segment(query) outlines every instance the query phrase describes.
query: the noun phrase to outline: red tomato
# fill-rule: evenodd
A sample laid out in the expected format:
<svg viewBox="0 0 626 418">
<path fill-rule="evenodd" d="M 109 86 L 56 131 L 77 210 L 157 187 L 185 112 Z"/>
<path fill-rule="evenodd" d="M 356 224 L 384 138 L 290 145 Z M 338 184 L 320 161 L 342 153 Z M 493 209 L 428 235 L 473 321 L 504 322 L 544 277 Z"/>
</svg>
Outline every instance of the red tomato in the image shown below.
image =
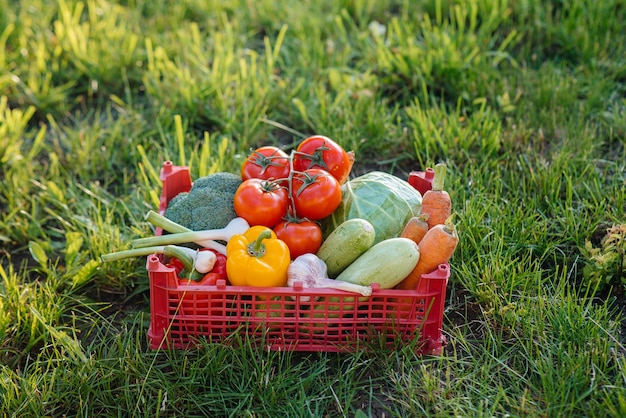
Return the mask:
<svg viewBox="0 0 626 418">
<path fill-rule="evenodd" d="M 259 148 L 252 152 L 244 162 L 241 168 L 242 180 L 246 180 L 251 178 L 268 179 L 279 179 L 287 177 L 290 169 L 289 164 L 289 157 L 286 152 L 277 147 L 271 146 L 265 146 Z"/>
<path fill-rule="evenodd" d="M 265 180 L 255 178 L 251 178 L 242 182 L 235 194 L 234 199 L 234 209 L 237 215 L 245 219 L 251 226 L 258 225 L 262 225 L 271 228 L 278 224 L 286 214 L 289 201 L 289 196 L 287 191 L 275 183 Z"/>
<path fill-rule="evenodd" d="M 277 237 L 286 243 L 289 248 L 292 260 L 303 254 L 310 253 L 316 254 L 322 243 L 322 233 L 321 228 L 317 223 L 310 221 L 284 221 L 276 225 L 273 229 Z"/>
<path fill-rule="evenodd" d="M 353 158 L 338 144 L 328 137 L 316 135 L 304 139 L 298 146 L 294 157 L 293 166 L 296 171 L 303 171 L 312 168 L 320 168 L 329 172 L 342 184 L 348 179 L 353 163 Z"/>
<path fill-rule="evenodd" d="M 338 207 L 341 202 L 342 194 L 340 185 L 336 178 L 329 174 L 326 170 L 313 168 L 300 173 L 294 173 L 292 180 L 292 195 L 294 203 L 295 215 L 300 218 L 306 218 L 309 220 L 318 220 L 327 217 Z"/>
</svg>

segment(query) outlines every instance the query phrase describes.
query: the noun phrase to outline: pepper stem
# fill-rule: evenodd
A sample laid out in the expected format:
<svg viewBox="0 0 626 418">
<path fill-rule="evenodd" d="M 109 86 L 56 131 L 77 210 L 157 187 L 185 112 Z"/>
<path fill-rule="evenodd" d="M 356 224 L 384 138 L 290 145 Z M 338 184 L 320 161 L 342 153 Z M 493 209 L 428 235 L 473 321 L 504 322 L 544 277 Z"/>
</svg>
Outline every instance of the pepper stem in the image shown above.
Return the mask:
<svg viewBox="0 0 626 418">
<path fill-rule="evenodd" d="M 252 257 L 260 258 L 264 256 L 266 251 L 266 245 L 261 241 L 268 239 L 272 237 L 272 232 L 269 228 L 260 233 L 256 240 L 250 243 L 247 248 L 248 254 Z"/>
</svg>

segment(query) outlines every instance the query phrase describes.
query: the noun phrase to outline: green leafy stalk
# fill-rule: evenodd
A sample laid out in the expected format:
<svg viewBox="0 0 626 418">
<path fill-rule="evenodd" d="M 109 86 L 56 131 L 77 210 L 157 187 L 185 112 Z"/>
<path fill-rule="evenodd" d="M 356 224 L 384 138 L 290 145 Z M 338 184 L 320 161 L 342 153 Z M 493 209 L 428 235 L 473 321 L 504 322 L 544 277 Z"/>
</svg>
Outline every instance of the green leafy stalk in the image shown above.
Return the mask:
<svg viewBox="0 0 626 418">
<path fill-rule="evenodd" d="M 151 210 L 145 215 L 145 220 L 153 225 L 161 228 L 165 231 L 172 233 L 192 232 L 192 230 L 171 220 L 160 214 L 152 210 Z"/>
<path fill-rule="evenodd" d="M 446 174 L 446 167 L 445 163 L 437 163 L 434 168 L 434 176 L 432 186 L 432 190 L 437 191 L 443 191 L 444 189 Z"/>
<path fill-rule="evenodd" d="M 162 254 L 164 253 L 165 246 L 152 246 L 148 247 L 137 248 L 115 252 L 107 254 L 101 255 L 101 260 L 104 262 L 111 262 L 131 258 L 146 256 L 157 253 Z"/>
<path fill-rule="evenodd" d="M 101 260 L 104 262 L 110 262 L 124 259 L 151 255 L 152 254 L 163 254 L 170 258 L 174 257 L 181 261 L 184 267 L 183 273 L 181 273 L 181 277 L 186 277 L 195 280 L 200 279 L 204 274 L 197 271 L 195 267 L 196 260 L 192 254 L 195 251 L 188 248 L 172 245 L 168 245 L 164 246 L 154 246 L 130 249 L 107 254 L 101 256 Z"/>
<path fill-rule="evenodd" d="M 225 255 L 225 245 L 215 242 L 217 240 L 228 241 L 232 235 L 244 233 L 250 226 L 243 218 L 234 218 L 225 228 L 219 229 L 199 231 L 189 231 L 175 232 L 170 234 L 144 238 L 133 240 L 132 245 L 138 248 L 165 245 L 171 245 L 187 243 L 195 243 L 204 247 L 213 249 Z M 182 226 L 178 226 L 161 215 L 154 213 L 148 215 L 155 226 L 159 226 L 166 230 L 177 231 L 181 231 Z"/>
</svg>

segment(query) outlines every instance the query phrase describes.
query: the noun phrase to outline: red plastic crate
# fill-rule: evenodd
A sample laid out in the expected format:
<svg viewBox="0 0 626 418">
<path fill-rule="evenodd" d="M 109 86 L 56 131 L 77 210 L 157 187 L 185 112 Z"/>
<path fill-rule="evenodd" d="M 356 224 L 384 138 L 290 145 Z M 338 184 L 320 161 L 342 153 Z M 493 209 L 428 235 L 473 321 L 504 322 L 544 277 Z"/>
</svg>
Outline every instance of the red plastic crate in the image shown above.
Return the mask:
<svg viewBox="0 0 626 418">
<path fill-rule="evenodd" d="M 201 339 L 225 343 L 237 341 L 237 337 L 246 336 L 262 347 L 271 350 L 285 350 L 331 352 L 347 352 L 383 346 L 391 349 L 401 344 L 415 343 L 416 350 L 423 354 L 439 354 L 445 344 L 445 338 L 442 334 L 442 322 L 447 284 L 450 274 L 449 264 L 443 264 L 434 272 L 424 275 L 415 291 L 383 289 L 374 284 L 372 296 L 362 301 L 353 293 L 330 289 L 306 289 L 301 286 L 264 288 L 228 285 L 223 279 L 214 285 L 180 285 L 174 269 L 163 264 L 162 256 L 154 255 L 148 257 L 147 263 L 150 285 L 150 304 L 151 322 L 148 334 L 151 349 L 190 348 Z M 160 211 L 164 211 L 169 201 L 179 192 L 189 190 L 192 184 L 188 169 L 165 162 L 162 170 L 163 192 Z"/>
</svg>

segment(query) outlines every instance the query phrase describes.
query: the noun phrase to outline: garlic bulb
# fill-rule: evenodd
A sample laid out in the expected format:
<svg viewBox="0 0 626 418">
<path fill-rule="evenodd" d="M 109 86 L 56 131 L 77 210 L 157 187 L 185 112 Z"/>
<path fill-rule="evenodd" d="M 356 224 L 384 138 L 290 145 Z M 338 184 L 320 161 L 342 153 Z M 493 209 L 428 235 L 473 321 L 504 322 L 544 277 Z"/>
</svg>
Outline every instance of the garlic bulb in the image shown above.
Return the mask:
<svg viewBox="0 0 626 418">
<path fill-rule="evenodd" d="M 371 287 L 358 285 L 352 283 L 336 281 L 327 277 L 327 267 L 323 260 L 311 253 L 307 253 L 299 256 L 292 261 L 288 269 L 288 285 L 293 286 L 295 282 L 301 282 L 304 288 L 328 288 L 358 293 L 364 296 L 370 296 L 372 292 Z M 311 299 L 307 296 L 300 298 L 304 301 L 308 301 Z"/>
</svg>

